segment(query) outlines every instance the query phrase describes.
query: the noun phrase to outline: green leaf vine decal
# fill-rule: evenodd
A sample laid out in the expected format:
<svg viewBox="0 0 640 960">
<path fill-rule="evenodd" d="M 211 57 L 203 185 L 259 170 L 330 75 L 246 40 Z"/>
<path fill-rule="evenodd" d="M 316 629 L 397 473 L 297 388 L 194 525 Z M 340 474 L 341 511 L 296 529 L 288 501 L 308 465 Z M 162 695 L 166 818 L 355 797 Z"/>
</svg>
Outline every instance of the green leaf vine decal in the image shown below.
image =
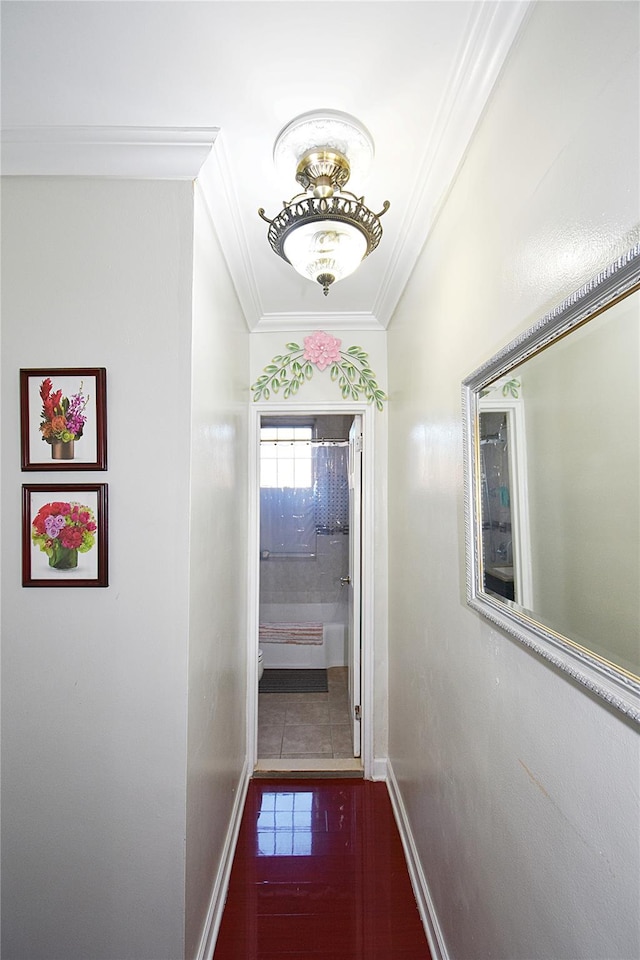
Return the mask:
<svg viewBox="0 0 640 960">
<path fill-rule="evenodd" d="M 331 380 L 338 383 L 343 399 L 362 400 L 375 404 L 379 411 L 383 409 L 383 402 L 389 398 L 378 386 L 374 371 L 370 368 L 368 354 L 359 346 L 351 346 L 345 351 L 341 350 L 341 340 L 322 331 L 304 338 L 304 347 L 293 341 L 286 344 L 287 353 L 274 356 L 270 364 L 264 367 L 264 372 L 251 387 L 254 401 L 270 399 L 271 393 L 278 394 L 281 390 L 284 400 L 295 396 L 302 385 L 312 378 L 314 365 L 322 372 L 329 367 Z"/>
<path fill-rule="evenodd" d="M 519 397 L 520 381 L 515 378 L 509 380 L 503 385 L 502 392 L 504 397 L 511 396 L 516 399 Z"/>
</svg>

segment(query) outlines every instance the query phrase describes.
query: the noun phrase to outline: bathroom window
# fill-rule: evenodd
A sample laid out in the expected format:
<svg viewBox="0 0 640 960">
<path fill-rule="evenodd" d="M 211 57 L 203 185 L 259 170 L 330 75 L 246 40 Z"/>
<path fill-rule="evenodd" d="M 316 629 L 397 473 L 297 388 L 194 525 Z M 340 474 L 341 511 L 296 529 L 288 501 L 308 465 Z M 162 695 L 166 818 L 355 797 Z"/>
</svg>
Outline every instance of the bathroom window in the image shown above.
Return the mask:
<svg viewBox="0 0 640 960">
<path fill-rule="evenodd" d="M 313 465 L 313 425 L 308 422 L 301 424 L 262 425 L 260 435 L 260 499 L 261 559 L 312 559 L 316 557 L 317 547 L 314 504 Z"/>
<path fill-rule="evenodd" d="M 312 448 L 313 428 L 309 425 L 303 426 L 265 426 L 261 428 L 260 443 L 260 463 L 261 475 L 260 486 L 266 488 L 310 488 L 312 484 Z"/>
</svg>

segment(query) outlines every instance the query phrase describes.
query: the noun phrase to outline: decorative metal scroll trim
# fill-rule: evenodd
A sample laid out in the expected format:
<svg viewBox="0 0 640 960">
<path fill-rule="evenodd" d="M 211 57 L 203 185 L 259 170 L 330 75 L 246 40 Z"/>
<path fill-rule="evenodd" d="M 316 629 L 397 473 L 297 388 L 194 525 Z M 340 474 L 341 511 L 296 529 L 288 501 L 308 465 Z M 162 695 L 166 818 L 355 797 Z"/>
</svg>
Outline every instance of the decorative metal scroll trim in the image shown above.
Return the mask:
<svg viewBox="0 0 640 960">
<path fill-rule="evenodd" d="M 300 223 L 329 220 L 347 223 L 357 226 L 366 238 L 367 244 L 367 255 L 377 248 L 383 232 L 379 219 L 390 207 L 388 200 L 384 202 L 382 211 L 375 214 L 364 205 L 363 198 L 343 194 L 327 198 L 307 197 L 299 200 L 300 195 L 285 203 L 283 210 L 272 220 L 267 217 L 263 208 L 258 209 L 259 216 L 269 224 L 268 239 L 274 252 L 289 262 L 284 253 L 284 241 L 291 231 Z"/>
<path fill-rule="evenodd" d="M 264 372 L 251 387 L 254 401 L 270 399 L 272 390 L 275 395 L 281 390 L 284 399 L 288 399 L 297 393 L 301 385 L 312 378 L 314 364 L 321 372 L 329 366 L 331 379 L 338 383 L 343 399 L 362 400 L 375 404 L 378 410 L 383 410 L 383 404 L 388 398 L 384 391 L 378 387 L 374 371 L 370 368 L 368 354 L 359 346 L 355 345 L 341 351 L 341 340 L 323 332 L 318 331 L 304 338 L 304 347 L 293 341 L 286 344 L 287 354 L 274 356 L 270 364 L 264 367 Z"/>
</svg>

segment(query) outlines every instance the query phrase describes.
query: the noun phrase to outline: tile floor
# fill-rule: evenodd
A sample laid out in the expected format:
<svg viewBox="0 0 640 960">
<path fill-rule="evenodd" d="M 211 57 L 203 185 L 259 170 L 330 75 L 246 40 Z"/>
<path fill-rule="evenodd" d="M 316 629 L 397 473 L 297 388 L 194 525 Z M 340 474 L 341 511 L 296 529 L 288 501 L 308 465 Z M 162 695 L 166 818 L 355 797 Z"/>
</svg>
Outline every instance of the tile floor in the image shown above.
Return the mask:
<svg viewBox="0 0 640 960">
<path fill-rule="evenodd" d="M 258 715 L 258 757 L 262 759 L 280 758 L 285 759 L 340 759 L 353 757 L 352 730 L 349 705 L 346 667 L 335 667 L 328 670 L 328 692 L 303 694 L 259 694 Z"/>
<path fill-rule="evenodd" d="M 386 784 L 355 779 L 255 779 L 250 782 L 231 873 L 228 894 L 215 947 L 214 960 L 420 960 L 430 960 L 431 956 L 412 887 Z"/>
</svg>

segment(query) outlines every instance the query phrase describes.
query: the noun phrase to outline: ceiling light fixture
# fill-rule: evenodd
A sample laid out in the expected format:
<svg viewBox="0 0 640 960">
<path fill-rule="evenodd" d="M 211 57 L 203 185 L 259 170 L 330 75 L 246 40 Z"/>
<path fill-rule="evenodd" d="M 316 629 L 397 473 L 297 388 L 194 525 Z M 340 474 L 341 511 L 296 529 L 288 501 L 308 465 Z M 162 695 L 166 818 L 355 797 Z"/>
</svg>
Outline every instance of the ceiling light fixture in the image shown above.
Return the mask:
<svg viewBox="0 0 640 960">
<path fill-rule="evenodd" d="M 365 127 L 350 115 L 338 111 L 322 110 L 303 114 L 286 125 L 275 140 L 274 159 L 278 170 L 293 166 L 296 180 L 306 192 L 295 195 L 272 221 L 267 217 L 263 208 L 258 209 L 259 216 L 269 224 L 268 239 L 274 252 L 292 265 L 299 274 L 320 284 L 326 297 L 332 284 L 352 274 L 363 260 L 378 246 L 382 233 L 380 218 L 389 208 L 389 201 L 384 202 L 382 211 L 376 214 L 367 208 L 362 198 L 344 189 L 353 171 L 363 174 L 373 158 L 374 146 L 371 136 Z"/>
</svg>

